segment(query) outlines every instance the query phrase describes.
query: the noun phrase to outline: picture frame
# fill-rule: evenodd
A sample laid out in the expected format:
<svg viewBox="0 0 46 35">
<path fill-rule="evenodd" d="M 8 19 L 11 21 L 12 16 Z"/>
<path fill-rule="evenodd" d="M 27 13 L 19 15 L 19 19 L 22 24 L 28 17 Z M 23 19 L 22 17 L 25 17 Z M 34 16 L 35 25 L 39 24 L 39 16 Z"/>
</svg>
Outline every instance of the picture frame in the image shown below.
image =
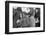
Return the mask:
<svg viewBox="0 0 46 35">
<path fill-rule="evenodd" d="M 40 3 L 40 2 L 20 2 L 20 1 L 5 1 L 5 34 L 18 34 L 18 33 L 34 33 L 34 32 L 45 32 L 45 3 Z M 27 26 L 26 28 L 23 28 L 23 26 L 20 28 L 19 27 L 16 27 L 16 25 L 14 23 L 13 19 L 16 19 L 13 17 L 14 14 L 15 13 L 14 10 L 16 11 L 15 9 L 16 9 L 16 7 L 19 7 L 19 8 L 26 8 L 27 7 L 27 9 L 31 7 L 32 10 L 31 11 L 35 11 L 33 9 L 37 10 L 38 9 L 39 12 L 40 12 L 40 22 L 39 22 L 40 24 L 36 24 L 36 27 L 33 27 L 34 25 L 32 24 L 32 26 L 28 28 Z M 39 14 L 38 12 L 37 14 Z M 32 9 L 32 8 L 34 8 Z M 40 25 L 40 24 L 42 24 Z M 19 10 L 19 9 L 18 10 Z M 24 10 L 25 11 L 25 10 Z M 27 11 L 28 11 L 28 10 Z M 19 12 L 19 11 L 18 11 Z M 38 16 L 39 17 L 39 16 Z M 16 17 L 17 18 L 17 17 Z M 14 25 L 15 25 L 15 26 Z M 25 27 L 25 26 L 24 27 Z"/>
</svg>

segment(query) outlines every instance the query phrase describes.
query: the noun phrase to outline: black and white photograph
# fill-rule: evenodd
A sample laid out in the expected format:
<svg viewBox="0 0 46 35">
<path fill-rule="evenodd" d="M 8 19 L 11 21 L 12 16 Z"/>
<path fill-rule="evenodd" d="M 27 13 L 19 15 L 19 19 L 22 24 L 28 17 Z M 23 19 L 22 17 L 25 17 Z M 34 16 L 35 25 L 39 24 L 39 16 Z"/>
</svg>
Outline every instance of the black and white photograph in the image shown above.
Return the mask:
<svg viewBox="0 0 46 35">
<path fill-rule="evenodd" d="M 26 32 L 24 33 L 29 32 L 33 32 L 31 33 L 36 32 L 44 32 L 45 28 L 44 30 L 45 26 L 44 24 L 45 24 L 44 20 L 45 21 L 44 17 L 45 18 L 44 12 L 45 14 L 44 8 L 45 10 L 45 5 L 44 7 L 45 4 L 44 3 L 40 3 L 30 2 L 22 2 L 12 1 L 8 2 L 10 1 L 6 1 L 5 7 L 6 7 L 5 11 L 6 9 L 5 13 L 6 17 L 5 15 L 6 18 L 5 22 L 6 21 L 5 25 L 6 27 L 5 26 L 6 31 L 6 35 L 8 33 L 18 33 L 16 32 L 21 33 L 22 33 Z"/>
<path fill-rule="evenodd" d="M 18 28 L 31 27 L 40 27 L 40 8 L 27 7 L 13 7 L 13 28 Z"/>
</svg>

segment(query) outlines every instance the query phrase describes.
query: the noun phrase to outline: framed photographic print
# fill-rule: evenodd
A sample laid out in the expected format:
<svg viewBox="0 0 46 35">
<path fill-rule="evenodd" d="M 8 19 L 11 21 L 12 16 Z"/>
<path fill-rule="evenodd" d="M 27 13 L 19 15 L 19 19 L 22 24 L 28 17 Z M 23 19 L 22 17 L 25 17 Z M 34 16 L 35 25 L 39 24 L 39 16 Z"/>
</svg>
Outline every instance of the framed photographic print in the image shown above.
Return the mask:
<svg viewBox="0 0 46 35">
<path fill-rule="evenodd" d="M 5 33 L 8 34 L 12 34 L 23 33 L 27 33 L 40 32 L 44 32 L 45 30 L 45 3 L 41 3 L 33 2 L 26 2 L 14 1 L 5 1 Z"/>
</svg>

